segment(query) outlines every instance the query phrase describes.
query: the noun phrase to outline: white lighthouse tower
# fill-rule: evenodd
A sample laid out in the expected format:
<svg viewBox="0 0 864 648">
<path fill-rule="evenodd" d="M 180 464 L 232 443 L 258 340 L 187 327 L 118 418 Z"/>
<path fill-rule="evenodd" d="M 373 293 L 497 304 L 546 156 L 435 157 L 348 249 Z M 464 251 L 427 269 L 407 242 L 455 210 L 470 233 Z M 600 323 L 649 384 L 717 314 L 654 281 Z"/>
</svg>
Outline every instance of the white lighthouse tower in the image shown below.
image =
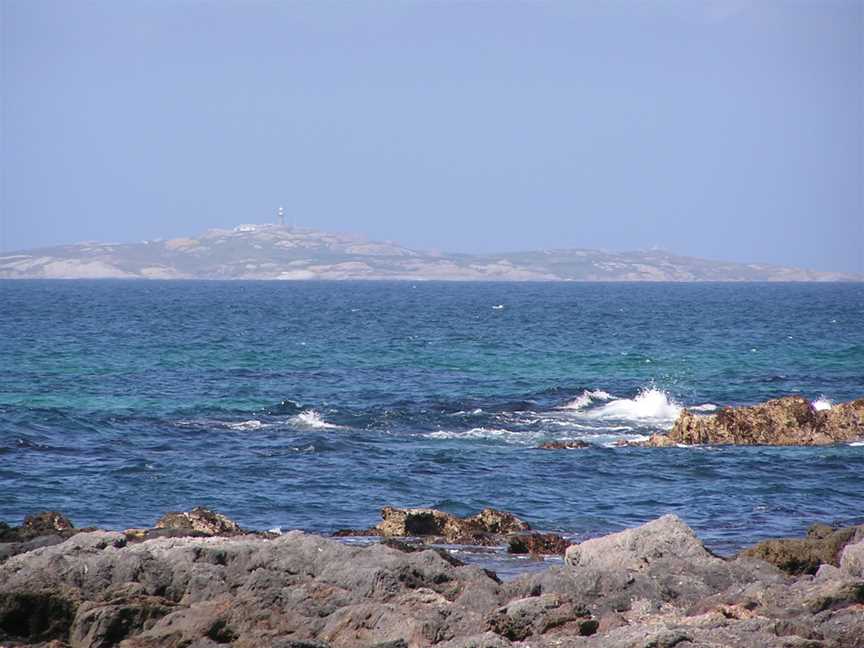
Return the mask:
<svg viewBox="0 0 864 648">
<path fill-rule="evenodd" d="M 285 225 L 284 210 L 282 206 L 280 206 L 277 211 L 277 216 L 280 227 Z"/>
</svg>

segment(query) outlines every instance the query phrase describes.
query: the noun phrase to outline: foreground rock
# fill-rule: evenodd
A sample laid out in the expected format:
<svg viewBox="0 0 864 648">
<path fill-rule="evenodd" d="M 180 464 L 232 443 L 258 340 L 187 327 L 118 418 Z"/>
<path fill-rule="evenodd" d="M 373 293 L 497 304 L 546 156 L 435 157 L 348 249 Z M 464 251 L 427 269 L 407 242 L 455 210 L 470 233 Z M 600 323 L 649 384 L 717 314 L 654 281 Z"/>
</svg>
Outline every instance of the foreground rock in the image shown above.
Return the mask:
<svg viewBox="0 0 864 648">
<path fill-rule="evenodd" d="M 864 398 L 836 405 L 826 410 L 816 410 L 808 400 L 797 396 L 790 396 L 747 407 L 726 407 L 713 415 L 699 415 L 686 410 L 681 413 L 669 433 L 652 435 L 645 445 L 656 447 L 703 444 L 773 445 L 824 445 L 850 442 L 864 438 Z"/>
<path fill-rule="evenodd" d="M 131 544 L 124 533 L 97 531 L 77 533 L 61 543 L 15 555 L 0 566 L 0 646 L 39 645 L 55 648 L 91 648 L 117 645 L 126 648 L 198 648 L 272 646 L 283 648 L 394 648 L 436 646 L 447 648 L 567 647 L 606 648 L 667 647 L 864 648 L 864 541 L 852 542 L 843 547 L 837 566 L 823 565 L 815 575 L 791 576 L 761 560 L 745 556 L 726 561 L 710 553 L 683 522 L 670 514 L 642 526 L 570 547 L 565 565 L 503 584 L 492 573 L 465 565 L 430 549 L 379 544 L 358 548 L 296 531 L 274 539 L 256 535 L 154 538 Z"/>
</svg>

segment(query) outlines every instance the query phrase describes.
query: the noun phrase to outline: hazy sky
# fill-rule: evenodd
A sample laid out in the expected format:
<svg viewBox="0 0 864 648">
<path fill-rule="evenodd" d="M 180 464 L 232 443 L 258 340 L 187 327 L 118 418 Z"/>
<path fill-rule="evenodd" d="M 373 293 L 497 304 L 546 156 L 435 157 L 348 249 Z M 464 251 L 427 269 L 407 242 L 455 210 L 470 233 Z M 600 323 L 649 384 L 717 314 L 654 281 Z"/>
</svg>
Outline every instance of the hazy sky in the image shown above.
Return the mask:
<svg viewBox="0 0 864 648">
<path fill-rule="evenodd" d="M 427 249 L 499 251 L 549 247 L 594 247 L 622 250 L 660 246 L 683 254 L 860 271 L 864 227 L 864 0 L 447 1 L 129 0 L 2 0 L 3 195 L 0 199 L 0 244 L 4 251 L 85 240 L 127 241 L 195 234 L 209 228 L 272 220 L 278 204 L 300 225 L 369 235 Z"/>
</svg>

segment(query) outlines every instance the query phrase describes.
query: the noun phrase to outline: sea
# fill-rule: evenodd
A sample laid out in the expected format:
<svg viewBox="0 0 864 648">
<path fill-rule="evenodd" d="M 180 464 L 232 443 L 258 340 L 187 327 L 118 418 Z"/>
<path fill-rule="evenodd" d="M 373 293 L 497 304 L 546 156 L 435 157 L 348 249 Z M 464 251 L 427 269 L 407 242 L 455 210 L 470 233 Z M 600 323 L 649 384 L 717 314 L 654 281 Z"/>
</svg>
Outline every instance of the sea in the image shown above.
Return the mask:
<svg viewBox="0 0 864 648">
<path fill-rule="evenodd" d="M 381 506 L 432 507 L 466 516 L 489 506 L 513 512 L 539 530 L 558 532 L 575 541 L 631 527 L 670 512 L 681 516 L 713 551 L 728 555 L 763 538 L 803 534 L 810 523 L 864 523 L 864 446 L 638 448 L 615 445 L 669 429 L 683 407 L 708 414 L 725 405 L 745 405 L 796 393 L 822 408 L 864 395 L 864 284 L 480 283 L 414 282 L 67 281 L 0 281 L 0 520 L 13 525 L 37 510 L 60 510 L 77 525 L 119 529 L 151 526 L 164 512 L 204 506 L 224 513 L 247 528 L 325 532 L 375 525 Z M 581 438 L 590 448 L 552 451 L 536 449 L 540 442 Z"/>
</svg>

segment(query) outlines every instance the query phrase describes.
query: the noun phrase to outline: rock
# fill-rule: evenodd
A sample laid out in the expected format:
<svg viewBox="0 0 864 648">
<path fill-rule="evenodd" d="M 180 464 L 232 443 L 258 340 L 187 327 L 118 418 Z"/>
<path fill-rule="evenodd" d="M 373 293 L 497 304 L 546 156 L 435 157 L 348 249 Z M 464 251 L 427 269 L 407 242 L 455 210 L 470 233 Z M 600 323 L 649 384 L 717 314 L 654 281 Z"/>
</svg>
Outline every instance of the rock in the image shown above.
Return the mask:
<svg viewBox="0 0 864 648">
<path fill-rule="evenodd" d="M 82 647 L 121 645 L 133 647 L 225 644 L 252 646 L 322 641 L 335 648 L 404 641 L 411 645 L 428 645 L 471 633 L 483 624 L 486 614 L 503 603 L 500 584 L 478 567 L 456 566 L 433 550 L 403 552 L 380 545 L 352 547 L 327 539 L 294 532 L 272 539 L 256 536 L 160 538 L 128 544 L 122 533 L 96 532 L 79 534 L 63 543 L 14 556 L 0 566 L 0 644 L 8 638 L 28 642 L 56 639 Z"/>
<path fill-rule="evenodd" d="M 850 442 L 864 437 L 864 398 L 836 405 L 827 410 L 815 410 L 809 401 L 799 396 L 790 396 L 747 407 L 724 407 L 720 412 L 710 415 L 699 415 L 686 410 L 682 411 L 668 435 L 656 434 L 649 437 L 646 446 L 661 447 L 678 444 L 691 445 L 700 444 L 781 445 L 821 445 Z"/>
<path fill-rule="evenodd" d="M 791 574 L 815 574 L 821 565 L 839 566 L 840 562 L 840 555 L 844 548 L 848 544 L 864 537 L 864 525 L 835 529 L 823 524 L 815 524 L 808 529 L 807 538 L 777 539 L 769 539 L 742 551 L 739 555 L 751 557 L 766 561 Z"/>
<path fill-rule="evenodd" d="M 33 536 L 46 535 L 61 531 L 71 530 L 75 527 L 70 520 L 60 513 L 52 511 L 45 511 L 25 518 L 22 528 L 33 534 Z"/>
<path fill-rule="evenodd" d="M 757 580 L 773 583 L 784 578 L 781 572 L 767 563 L 753 560 L 727 561 L 715 556 L 705 548 L 689 527 L 674 515 L 667 515 L 642 526 L 570 546 L 565 553 L 565 566 L 526 576 L 507 584 L 508 595 L 513 597 L 550 592 L 565 594 L 590 610 L 599 618 L 615 613 L 625 613 L 639 615 L 656 614 L 670 606 L 683 609 L 714 593 L 735 585 L 743 586 Z"/>
<path fill-rule="evenodd" d="M 512 554 L 553 555 L 563 555 L 571 543 L 566 540 L 558 534 L 550 533 L 545 534 L 539 533 L 526 534 L 510 536 L 507 551 Z"/>
<path fill-rule="evenodd" d="M 853 543 L 847 544 L 840 555 L 839 566 L 842 570 L 855 577 L 864 578 L 864 538 Z M 859 527 L 859 532 L 856 537 L 864 537 L 864 533 L 861 532 L 862 527 Z"/>
<path fill-rule="evenodd" d="M 242 534 L 243 530 L 234 521 L 223 515 L 202 507 L 197 507 L 188 512 L 168 512 L 155 523 L 155 529 L 164 529 L 203 534 L 207 536 L 218 536 Z"/>
<path fill-rule="evenodd" d="M 538 449 L 554 450 L 559 449 L 581 449 L 590 448 L 592 445 L 582 440 L 575 439 L 571 440 L 566 440 L 548 441 L 541 443 L 538 447 Z"/>
<path fill-rule="evenodd" d="M 540 596 L 518 599 L 495 611 L 488 620 L 489 630 L 512 641 L 522 641 L 530 637 L 544 634 L 553 629 L 559 634 L 568 631 L 577 636 L 586 636 L 596 633 L 598 623 L 591 615 L 589 611 L 577 605 L 567 598 L 554 594 L 545 594 Z"/>
<path fill-rule="evenodd" d="M 45 511 L 25 517 L 21 527 L 11 527 L 4 523 L 0 524 L 0 543 L 7 543 L 22 542 L 43 536 L 52 536 L 69 537 L 77 531 L 71 521 L 60 513 L 52 511 Z"/>
<path fill-rule="evenodd" d="M 654 561 L 665 559 L 713 561 L 720 560 L 707 550 L 691 529 L 675 515 L 667 514 L 642 526 L 599 538 L 592 539 L 567 548 L 565 562 L 575 568 L 582 568 L 606 570 L 614 569 L 632 571 L 645 571 Z"/>
<path fill-rule="evenodd" d="M 473 516 L 461 518 L 439 510 L 422 508 L 402 509 L 391 507 L 384 507 L 381 511 L 382 521 L 374 528 L 380 535 L 386 537 L 432 536 L 441 538 L 448 543 L 471 544 L 486 544 L 485 540 L 490 540 L 489 544 L 501 544 L 501 538 L 487 538 L 487 536 L 497 536 L 530 530 L 530 526 L 512 514 L 488 508 Z"/>
<path fill-rule="evenodd" d="M 161 537 L 100 531 L 78 533 L 59 544 L 45 545 L 11 557 L 0 565 L 0 646 L 31 645 L 55 648 L 200 648 L 272 646 L 276 648 L 508 648 L 574 648 L 697 647 L 722 646 L 780 648 L 864 648 L 864 576 L 860 573 L 864 539 L 846 544 L 835 566 L 823 564 L 815 575 L 787 575 L 767 562 L 743 555 L 727 561 L 711 554 L 680 519 L 668 515 L 636 528 L 584 542 L 567 550 L 567 564 L 504 583 L 480 568 L 464 565 L 440 552 L 391 538 L 362 548 L 295 531 L 275 537 L 248 535 Z M 509 516 L 492 511 L 469 518 L 482 529 L 508 529 L 513 522 Z M 831 544 L 839 530 L 814 524 L 807 539 Z"/>
</svg>

